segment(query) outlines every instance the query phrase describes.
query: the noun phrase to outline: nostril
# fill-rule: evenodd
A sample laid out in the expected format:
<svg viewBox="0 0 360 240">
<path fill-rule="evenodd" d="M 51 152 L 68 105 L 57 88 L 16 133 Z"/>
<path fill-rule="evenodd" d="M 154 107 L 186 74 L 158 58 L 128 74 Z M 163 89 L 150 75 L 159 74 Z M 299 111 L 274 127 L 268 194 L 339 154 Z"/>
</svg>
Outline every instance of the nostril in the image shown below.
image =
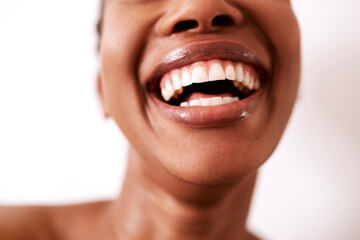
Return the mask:
<svg viewBox="0 0 360 240">
<path fill-rule="evenodd" d="M 176 33 L 188 30 L 195 28 L 196 28 L 200 25 L 199 24 L 196 20 L 183 20 L 185 21 L 181 21 L 177 23 L 174 27 L 174 28 L 173 32 Z"/>
<path fill-rule="evenodd" d="M 227 15 L 218 15 L 220 16 L 216 16 L 212 21 L 212 26 L 228 26 L 234 24 L 233 20 L 232 19 L 232 18 Z"/>
</svg>

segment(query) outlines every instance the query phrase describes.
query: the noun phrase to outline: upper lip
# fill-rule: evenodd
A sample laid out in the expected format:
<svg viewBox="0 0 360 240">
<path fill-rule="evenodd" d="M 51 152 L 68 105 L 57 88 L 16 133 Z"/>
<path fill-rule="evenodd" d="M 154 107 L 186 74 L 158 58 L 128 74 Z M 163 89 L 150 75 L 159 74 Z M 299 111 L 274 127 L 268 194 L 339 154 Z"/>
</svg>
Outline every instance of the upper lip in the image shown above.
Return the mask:
<svg viewBox="0 0 360 240">
<path fill-rule="evenodd" d="M 264 64 L 254 52 L 237 43 L 226 41 L 207 41 L 209 42 L 194 43 L 178 48 L 166 55 L 154 69 L 149 79 L 147 79 L 146 84 L 149 90 L 153 90 L 158 87 L 158 83 L 163 75 L 171 70 L 191 64 L 198 61 L 205 61 L 213 59 L 221 59 L 239 62 L 246 64 L 254 68 L 258 73 L 261 79 L 267 78 L 269 73 Z"/>
</svg>

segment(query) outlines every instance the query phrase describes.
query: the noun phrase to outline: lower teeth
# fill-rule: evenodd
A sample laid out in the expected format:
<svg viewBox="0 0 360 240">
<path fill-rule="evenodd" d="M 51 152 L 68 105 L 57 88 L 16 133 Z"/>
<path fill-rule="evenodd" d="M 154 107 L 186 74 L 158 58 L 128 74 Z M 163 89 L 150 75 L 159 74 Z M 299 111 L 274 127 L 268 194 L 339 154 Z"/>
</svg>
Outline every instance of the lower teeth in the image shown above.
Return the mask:
<svg viewBox="0 0 360 240">
<path fill-rule="evenodd" d="M 211 98 L 202 98 L 191 100 L 187 102 L 183 102 L 179 105 L 182 107 L 197 106 L 216 106 L 231 103 L 236 102 L 240 100 L 239 97 L 213 97 Z"/>
</svg>

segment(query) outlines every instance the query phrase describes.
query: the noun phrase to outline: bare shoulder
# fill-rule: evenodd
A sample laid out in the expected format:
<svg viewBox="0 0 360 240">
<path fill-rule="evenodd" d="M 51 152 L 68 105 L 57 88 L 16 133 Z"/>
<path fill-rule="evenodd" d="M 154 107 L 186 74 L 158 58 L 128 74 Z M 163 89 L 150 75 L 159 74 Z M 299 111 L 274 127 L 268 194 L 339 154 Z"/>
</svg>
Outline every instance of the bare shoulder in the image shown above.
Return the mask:
<svg viewBox="0 0 360 240">
<path fill-rule="evenodd" d="M 50 238 L 45 236 L 51 236 L 47 230 L 51 230 L 47 226 L 47 213 L 46 208 L 42 207 L 0 207 L 0 239 L 6 240 L 29 239 L 29 240 L 34 239 L 45 240 Z"/>
<path fill-rule="evenodd" d="M 51 209 L 51 216 L 53 228 L 55 234 L 59 240 L 68 239 L 102 239 L 103 233 L 104 235 L 108 226 L 107 220 L 108 219 L 106 214 L 110 204 L 110 202 L 95 202 L 93 203 L 88 203 L 84 204 L 63 206 L 59 207 L 55 207 Z"/>
<path fill-rule="evenodd" d="M 0 239 L 3 240 L 48 240 L 77 239 L 85 239 L 79 236 L 90 230 L 95 230 L 100 227 L 97 223 L 98 219 L 103 215 L 104 210 L 108 204 L 105 202 L 93 203 L 53 207 L 51 206 L 40 206 L 18 207 L 0 207 Z"/>
</svg>

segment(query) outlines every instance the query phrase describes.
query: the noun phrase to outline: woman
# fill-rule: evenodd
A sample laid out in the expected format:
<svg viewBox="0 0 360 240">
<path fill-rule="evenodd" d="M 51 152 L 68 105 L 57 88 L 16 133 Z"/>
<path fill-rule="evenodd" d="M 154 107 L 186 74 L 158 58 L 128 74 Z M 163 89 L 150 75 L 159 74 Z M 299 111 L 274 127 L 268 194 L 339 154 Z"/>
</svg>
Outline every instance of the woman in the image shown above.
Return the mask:
<svg viewBox="0 0 360 240">
<path fill-rule="evenodd" d="M 128 167 L 121 194 L 113 201 L 61 207 L 0 208 L 0 239 L 205 239 L 259 239 L 246 230 L 246 220 L 258 169 L 269 157 L 276 147 L 290 116 L 296 97 L 299 81 L 300 69 L 299 28 L 288 0 L 196 0 L 104 0 L 103 5 L 99 49 L 101 62 L 98 80 L 98 90 L 105 115 L 113 118 L 129 140 L 130 144 Z"/>
</svg>

